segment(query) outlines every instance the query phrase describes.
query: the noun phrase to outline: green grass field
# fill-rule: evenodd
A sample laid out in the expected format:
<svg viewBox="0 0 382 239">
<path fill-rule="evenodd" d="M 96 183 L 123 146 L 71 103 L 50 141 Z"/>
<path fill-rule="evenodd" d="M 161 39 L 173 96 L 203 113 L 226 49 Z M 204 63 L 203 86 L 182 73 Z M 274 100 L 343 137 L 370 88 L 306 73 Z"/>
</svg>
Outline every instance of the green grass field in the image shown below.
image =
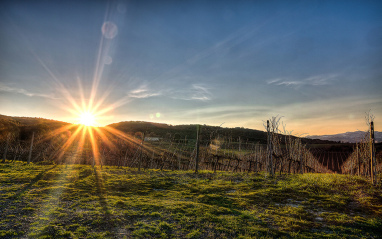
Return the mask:
<svg viewBox="0 0 382 239">
<path fill-rule="evenodd" d="M 0 238 L 382 238 L 382 190 L 380 186 L 374 187 L 366 180 L 360 177 L 330 174 L 283 175 L 272 178 L 262 174 L 256 174 L 202 171 L 198 174 L 188 171 L 161 171 L 153 170 L 139 171 L 135 169 L 111 167 L 97 168 L 95 172 L 91 166 L 77 165 L 29 165 L 18 162 L 0 165 Z"/>
</svg>

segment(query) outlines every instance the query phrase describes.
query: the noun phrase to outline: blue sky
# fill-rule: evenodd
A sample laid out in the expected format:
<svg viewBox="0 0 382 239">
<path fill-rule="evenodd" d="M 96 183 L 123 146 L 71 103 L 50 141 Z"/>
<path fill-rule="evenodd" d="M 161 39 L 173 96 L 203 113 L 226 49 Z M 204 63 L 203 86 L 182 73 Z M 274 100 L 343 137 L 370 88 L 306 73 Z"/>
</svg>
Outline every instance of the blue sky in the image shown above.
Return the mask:
<svg viewBox="0 0 382 239">
<path fill-rule="evenodd" d="M 365 112 L 371 111 L 375 118 L 376 130 L 382 130 L 377 124 L 382 115 L 382 3 L 377 1 L 139 1 L 1 1 L 0 23 L 0 115 L 42 117 L 76 123 L 74 102 L 85 105 L 99 106 L 96 111 L 102 113 L 97 120 L 100 125 L 123 121 L 136 120 L 162 122 L 172 124 L 192 124 L 196 123 L 229 127 L 244 127 L 263 130 L 263 121 L 277 115 L 281 116 L 289 131 L 299 134 L 331 134 L 365 129 Z"/>
</svg>

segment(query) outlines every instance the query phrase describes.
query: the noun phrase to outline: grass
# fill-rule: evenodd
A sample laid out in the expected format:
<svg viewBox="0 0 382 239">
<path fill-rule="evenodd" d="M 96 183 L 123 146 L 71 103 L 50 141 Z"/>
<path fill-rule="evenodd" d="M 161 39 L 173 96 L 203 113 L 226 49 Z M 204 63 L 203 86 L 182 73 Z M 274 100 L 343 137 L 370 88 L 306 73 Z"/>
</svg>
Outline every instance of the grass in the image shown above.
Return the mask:
<svg viewBox="0 0 382 239">
<path fill-rule="evenodd" d="M 39 165 L 16 162 L 0 165 L 0 238 L 188 238 L 382 238 L 382 187 L 374 187 L 364 178 L 345 175 L 327 174 L 282 175 L 271 178 L 263 174 L 256 174 L 203 171 L 196 175 L 190 171 L 162 171 L 154 170 L 138 171 L 134 169 L 110 167 L 97 168 L 96 174 L 91 166 L 79 165 Z"/>
</svg>

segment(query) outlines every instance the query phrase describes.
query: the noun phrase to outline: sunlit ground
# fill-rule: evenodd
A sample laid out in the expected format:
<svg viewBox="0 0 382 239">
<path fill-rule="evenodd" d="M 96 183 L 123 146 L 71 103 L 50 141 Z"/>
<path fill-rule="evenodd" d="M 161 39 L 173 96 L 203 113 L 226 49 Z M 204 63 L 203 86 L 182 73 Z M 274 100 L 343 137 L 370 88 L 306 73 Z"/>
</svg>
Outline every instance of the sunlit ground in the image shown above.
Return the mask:
<svg viewBox="0 0 382 239">
<path fill-rule="evenodd" d="M 98 167 L 87 165 L 39 165 L 17 162 L 4 165 L 0 175 L 1 186 L 0 195 L 0 238 L 7 238 L 242 238 L 379 238 L 382 233 L 381 226 L 382 205 L 379 199 L 382 189 L 372 186 L 365 178 L 347 175 L 329 174 L 298 174 L 267 177 L 263 174 L 202 171 L 197 175 L 189 171 L 171 171 L 147 170 L 139 172 L 135 169 L 104 166 L 102 170 Z"/>
</svg>

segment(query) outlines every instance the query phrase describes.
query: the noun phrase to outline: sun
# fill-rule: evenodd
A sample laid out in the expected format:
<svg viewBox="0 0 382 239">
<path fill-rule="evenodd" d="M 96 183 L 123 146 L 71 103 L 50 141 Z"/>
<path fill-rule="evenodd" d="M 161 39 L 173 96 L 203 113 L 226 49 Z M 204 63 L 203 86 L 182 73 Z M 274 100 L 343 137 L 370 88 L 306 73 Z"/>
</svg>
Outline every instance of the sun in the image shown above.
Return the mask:
<svg viewBox="0 0 382 239">
<path fill-rule="evenodd" d="M 80 114 L 79 123 L 86 126 L 92 126 L 92 127 L 96 126 L 96 122 L 95 117 L 92 113 L 88 112 L 83 112 Z"/>
</svg>

